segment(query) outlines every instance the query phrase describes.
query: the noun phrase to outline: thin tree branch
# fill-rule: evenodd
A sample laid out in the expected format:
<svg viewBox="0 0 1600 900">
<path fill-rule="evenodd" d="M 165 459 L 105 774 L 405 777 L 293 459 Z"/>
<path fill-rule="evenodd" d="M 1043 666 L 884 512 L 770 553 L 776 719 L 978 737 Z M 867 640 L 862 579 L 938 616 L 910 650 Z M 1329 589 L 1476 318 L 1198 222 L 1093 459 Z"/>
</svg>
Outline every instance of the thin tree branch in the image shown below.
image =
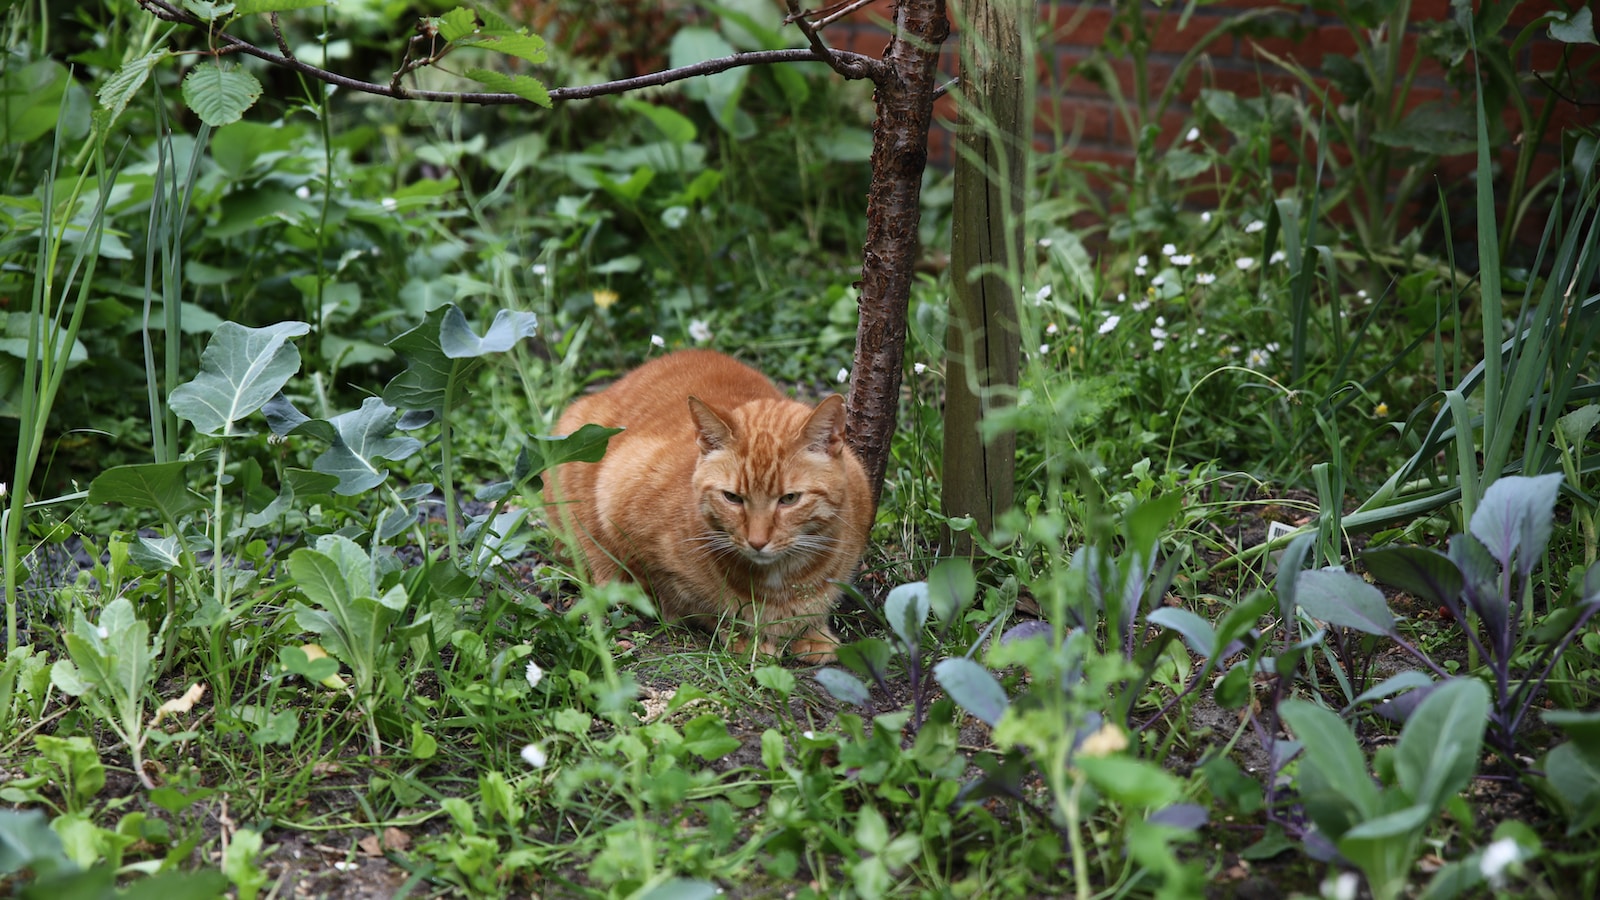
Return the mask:
<svg viewBox="0 0 1600 900">
<path fill-rule="evenodd" d="M 839 55 L 824 44 L 815 28 L 800 9 L 798 0 L 786 0 L 790 15 L 785 20 L 794 23 L 805 37 L 812 50 L 826 62 L 835 71 L 847 79 L 864 78 L 866 73 L 860 71 L 858 64 L 854 65 Z"/>
<path fill-rule="evenodd" d="M 484 105 L 533 105 L 530 101 L 511 93 L 410 90 L 399 83 L 401 72 L 387 85 L 357 79 L 311 65 L 294 57 L 270 51 L 230 34 L 162 0 L 139 0 L 141 6 L 159 19 L 206 31 L 218 46 L 217 53 L 242 53 L 330 84 L 355 91 L 393 98 L 434 102 L 460 102 Z M 746 52 L 631 78 L 597 84 L 550 89 L 551 102 L 581 100 L 667 84 L 698 76 L 709 75 L 744 66 L 807 61 L 827 63 L 846 78 L 878 80 L 887 76 L 889 69 L 880 61 L 854 52 L 832 50 L 820 55 L 814 48 Z M 415 69 L 417 60 L 408 64 Z"/>
<path fill-rule="evenodd" d="M 855 2 L 840 3 L 820 11 L 824 16 L 811 24 L 813 28 L 819 30 L 834 22 L 878 1 L 876 0 L 855 0 Z"/>
</svg>

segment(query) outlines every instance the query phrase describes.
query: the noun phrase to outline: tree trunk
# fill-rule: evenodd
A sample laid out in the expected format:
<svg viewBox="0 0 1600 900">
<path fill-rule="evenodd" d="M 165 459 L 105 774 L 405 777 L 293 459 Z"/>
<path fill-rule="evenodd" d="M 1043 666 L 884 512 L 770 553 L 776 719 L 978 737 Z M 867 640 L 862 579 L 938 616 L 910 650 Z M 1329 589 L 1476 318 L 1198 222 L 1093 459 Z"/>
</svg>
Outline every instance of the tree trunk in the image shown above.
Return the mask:
<svg viewBox="0 0 1600 900">
<path fill-rule="evenodd" d="M 963 4 L 961 118 L 955 174 L 951 262 L 952 291 L 947 336 L 942 491 L 942 510 L 947 517 L 972 517 L 979 532 L 991 533 L 995 516 L 1012 504 L 1016 442 L 1014 431 L 1000 432 L 985 441 L 978 431 L 979 420 L 994 409 L 1014 402 L 1019 370 L 1019 333 L 1016 305 L 1023 257 L 1024 147 L 1032 125 L 1025 99 L 1023 27 L 1030 0 L 979 0 Z M 944 545 L 958 556 L 971 554 L 970 533 L 947 532 Z"/>
<path fill-rule="evenodd" d="M 940 46 L 949 34 L 945 0 L 901 0 L 894 7 L 894 32 L 883 59 L 886 71 L 876 77 L 874 139 L 859 305 L 858 335 L 847 407 L 848 442 L 868 471 L 875 505 L 881 494 L 898 413 L 911 281 L 919 247 L 920 189 L 925 166 Z"/>
</svg>

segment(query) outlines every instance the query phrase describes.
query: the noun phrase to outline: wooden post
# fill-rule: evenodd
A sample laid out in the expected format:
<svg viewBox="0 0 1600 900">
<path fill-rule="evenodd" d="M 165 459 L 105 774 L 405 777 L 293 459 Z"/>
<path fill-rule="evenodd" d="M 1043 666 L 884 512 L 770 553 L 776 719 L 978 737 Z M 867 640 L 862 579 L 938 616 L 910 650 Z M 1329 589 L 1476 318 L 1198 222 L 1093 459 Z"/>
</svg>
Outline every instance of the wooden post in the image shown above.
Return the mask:
<svg viewBox="0 0 1600 900">
<path fill-rule="evenodd" d="M 995 516 L 1013 503 L 1016 439 L 1010 431 L 982 440 L 977 423 L 991 410 L 1014 402 L 1019 370 L 1017 299 L 1023 265 L 1024 151 L 1032 127 L 1024 73 L 1023 29 L 1034 6 L 1029 0 L 971 0 L 962 4 L 960 114 L 953 214 L 951 262 L 952 291 L 947 332 L 945 423 L 943 452 L 942 505 L 945 516 L 975 518 L 978 530 L 991 532 Z M 948 550 L 961 556 L 971 554 L 971 539 L 967 534 L 951 533 L 944 542 Z"/>
</svg>

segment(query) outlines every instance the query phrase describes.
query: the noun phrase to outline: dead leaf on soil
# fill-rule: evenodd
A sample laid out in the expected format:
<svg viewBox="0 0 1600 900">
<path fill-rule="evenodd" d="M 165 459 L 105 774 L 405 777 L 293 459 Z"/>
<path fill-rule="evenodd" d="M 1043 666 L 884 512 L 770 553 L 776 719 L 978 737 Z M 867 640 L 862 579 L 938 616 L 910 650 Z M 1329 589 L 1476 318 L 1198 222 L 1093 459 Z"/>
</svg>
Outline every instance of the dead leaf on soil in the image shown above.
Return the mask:
<svg viewBox="0 0 1600 900">
<path fill-rule="evenodd" d="M 314 764 L 312 770 L 313 777 L 327 777 L 338 774 L 342 774 L 346 771 L 338 762 L 322 761 Z"/>
<path fill-rule="evenodd" d="M 156 726 L 165 715 L 188 713 L 198 701 L 202 698 L 205 691 L 205 685 L 201 683 L 195 683 L 181 696 L 162 703 L 157 709 L 150 723 L 151 727 Z"/>
</svg>

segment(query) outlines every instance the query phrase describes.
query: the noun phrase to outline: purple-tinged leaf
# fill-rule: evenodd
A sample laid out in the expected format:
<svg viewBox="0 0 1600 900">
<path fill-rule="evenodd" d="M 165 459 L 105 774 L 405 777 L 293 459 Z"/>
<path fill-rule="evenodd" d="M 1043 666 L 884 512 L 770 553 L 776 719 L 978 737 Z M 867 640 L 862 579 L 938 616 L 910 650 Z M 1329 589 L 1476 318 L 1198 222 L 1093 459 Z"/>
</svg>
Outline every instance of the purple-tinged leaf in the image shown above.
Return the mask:
<svg viewBox="0 0 1600 900">
<path fill-rule="evenodd" d="M 1176 803 L 1156 811 L 1147 817 L 1147 822 L 1192 831 L 1204 826 L 1209 822 L 1207 810 L 1200 805 L 1189 803 Z"/>
<path fill-rule="evenodd" d="M 1597 561 L 1586 570 L 1582 583 L 1582 592 L 1578 602 L 1584 606 L 1600 604 L 1600 561 Z"/>
<path fill-rule="evenodd" d="M 1490 710 L 1490 695 L 1487 687 L 1477 679 L 1457 678 L 1444 683 L 1430 693 L 1407 722 L 1396 745 L 1394 761 L 1398 783 L 1421 805 L 1430 810 L 1438 810 L 1447 798 L 1464 790 L 1476 772 Z"/>
<path fill-rule="evenodd" d="M 1394 631 L 1394 619 L 1381 592 L 1358 577 L 1340 569 L 1322 569 L 1301 572 L 1296 579 L 1296 593 L 1300 607 L 1315 618 L 1336 625 L 1375 635 L 1391 635 Z"/>
<path fill-rule="evenodd" d="M 1505 476 L 1489 486 L 1472 517 L 1469 530 L 1504 568 L 1513 569 L 1519 577 L 1531 572 L 1542 556 L 1551 534 L 1554 510 L 1563 476 L 1558 472 L 1533 477 Z"/>
<path fill-rule="evenodd" d="M 1014 642 L 1039 637 L 1050 639 L 1053 635 L 1053 627 L 1047 622 L 1035 619 L 1023 622 L 1005 632 L 1000 639 L 1000 644 L 1005 645 Z"/>
<path fill-rule="evenodd" d="M 855 676 L 841 669 L 833 668 L 825 668 L 818 671 L 814 677 L 832 696 L 841 701 L 859 706 L 866 706 L 869 696 L 867 689 Z"/>
<path fill-rule="evenodd" d="M 1210 659 L 1215 654 L 1217 639 L 1215 631 L 1209 622 L 1191 611 L 1177 607 L 1163 607 L 1150 613 L 1146 618 L 1149 623 L 1177 632 L 1197 655 Z"/>
<path fill-rule="evenodd" d="M 951 698 L 964 710 L 992 727 L 998 723 L 1010 703 L 996 677 L 979 663 L 962 656 L 941 661 L 934 668 L 935 679 Z"/>
<path fill-rule="evenodd" d="M 1346 708 L 1344 713 L 1366 702 L 1390 697 L 1418 689 L 1427 688 L 1435 684 L 1433 679 L 1419 670 L 1405 670 L 1390 677 L 1363 692 L 1352 700 Z"/>
<path fill-rule="evenodd" d="M 1368 571 L 1379 581 L 1412 594 L 1435 606 L 1443 606 L 1455 612 L 1460 611 L 1460 599 L 1465 583 L 1465 578 L 1450 557 L 1429 548 L 1397 546 L 1367 550 L 1360 556 Z"/>
<path fill-rule="evenodd" d="M 1488 637 L 1486 645 L 1490 647 L 1500 647 L 1509 624 L 1509 600 L 1502 591 L 1497 565 L 1490 553 L 1479 540 L 1471 535 L 1462 534 L 1451 537 L 1448 556 L 1464 577 L 1463 594 L 1467 608 L 1480 617 Z"/>
</svg>

